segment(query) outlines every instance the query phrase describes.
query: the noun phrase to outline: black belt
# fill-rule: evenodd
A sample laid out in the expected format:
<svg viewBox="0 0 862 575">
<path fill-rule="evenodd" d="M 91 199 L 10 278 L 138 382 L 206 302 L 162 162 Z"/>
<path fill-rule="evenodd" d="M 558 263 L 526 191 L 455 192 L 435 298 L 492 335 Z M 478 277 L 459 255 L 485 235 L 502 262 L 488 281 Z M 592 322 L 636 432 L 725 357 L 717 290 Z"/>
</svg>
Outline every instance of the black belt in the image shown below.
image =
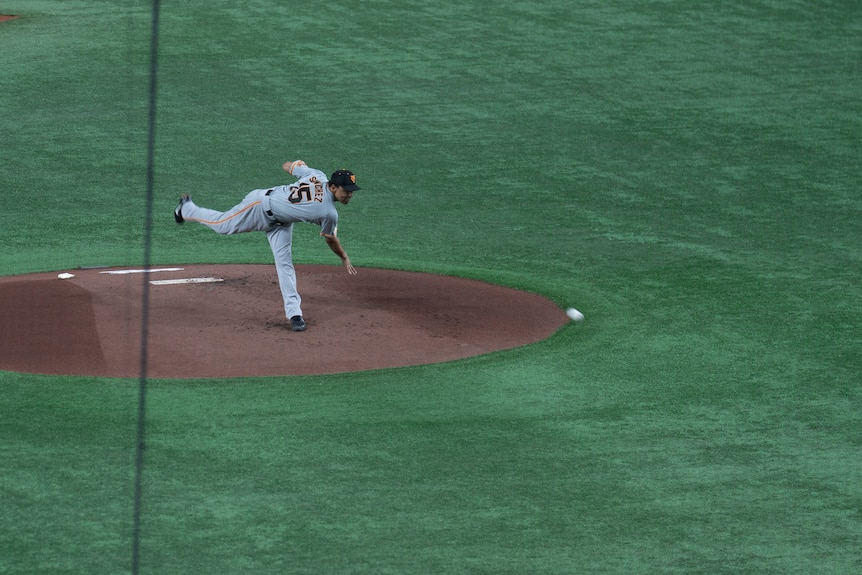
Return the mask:
<svg viewBox="0 0 862 575">
<path fill-rule="evenodd" d="M 265 210 L 265 214 L 269 217 L 275 219 L 274 213 L 270 210 Z M 274 189 L 270 189 L 265 192 L 265 196 L 270 196 Z"/>
<path fill-rule="evenodd" d="M 272 219 L 274 224 L 278 226 L 284 225 L 283 222 L 278 221 L 278 220 L 274 214 L 271 209 L 265 209 L 264 211 L 267 216 Z M 265 192 L 265 196 L 270 196 L 274 189 L 270 189 Z"/>
</svg>

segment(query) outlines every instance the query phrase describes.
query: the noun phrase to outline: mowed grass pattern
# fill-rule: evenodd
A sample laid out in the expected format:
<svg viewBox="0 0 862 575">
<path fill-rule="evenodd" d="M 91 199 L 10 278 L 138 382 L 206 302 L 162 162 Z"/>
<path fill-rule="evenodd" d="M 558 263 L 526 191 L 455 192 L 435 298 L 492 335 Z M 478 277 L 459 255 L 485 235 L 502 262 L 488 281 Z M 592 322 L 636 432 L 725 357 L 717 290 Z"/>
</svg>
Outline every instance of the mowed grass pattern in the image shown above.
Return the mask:
<svg viewBox="0 0 862 575">
<path fill-rule="evenodd" d="M 540 344 L 452 363 L 336 376 L 148 382 L 140 573 L 857 573 L 862 567 L 860 423 L 860 175 L 862 12 L 850 1 L 656 2 L 338 1 L 302 6 L 268 0 L 244 2 L 161 2 L 152 254 L 153 264 L 272 262 L 262 235 L 219 237 L 200 227 L 175 225 L 170 212 L 181 192 L 214 207 L 230 207 L 249 190 L 288 181 L 279 165 L 297 157 L 326 170 L 354 169 L 363 189 L 341 213 L 339 233 L 355 266 L 416 270 L 475 278 L 540 293 L 587 316 Z M 21 17 L 0 24 L 0 215 L 0 274 L 9 275 L 93 265 L 141 265 L 143 256 L 151 6 L 148 2 L 20 0 L 0 8 Z M 131 566 L 137 381 L 50 377 L 0 372 L 0 573 L 123 573 Z M 296 262 L 337 264 L 312 226 L 295 230 Z"/>
</svg>

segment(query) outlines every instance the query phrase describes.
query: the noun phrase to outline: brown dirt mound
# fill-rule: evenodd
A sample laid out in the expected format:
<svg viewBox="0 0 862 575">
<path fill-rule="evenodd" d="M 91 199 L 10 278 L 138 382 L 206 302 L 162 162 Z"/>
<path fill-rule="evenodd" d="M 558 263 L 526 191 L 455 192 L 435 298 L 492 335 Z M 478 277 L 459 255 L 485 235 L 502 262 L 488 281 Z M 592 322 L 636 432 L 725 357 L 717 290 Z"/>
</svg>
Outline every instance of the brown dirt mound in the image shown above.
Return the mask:
<svg viewBox="0 0 862 575">
<path fill-rule="evenodd" d="M 274 268 L 267 265 L 196 265 L 165 272 L 154 266 L 150 273 L 109 273 L 129 270 L 113 269 L 71 270 L 75 278 L 60 280 L 56 272 L 0 278 L 0 369 L 32 373 L 128 377 L 140 377 L 143 282 L 211 278 L 224 281 L 159 285 L 148 283 L 149 303 L 147 376 L 158 378 L 198 378 L 316 374 L 335 373 L 443 362 L 525 345 L 549 337 L 568 321 L 563 311 L 551 301 L 531 293 L 472 280 L 418 273 L 364 268 L 351 277 L 339 266 L 297 266 L 298 283 L 308 330 L 299 334 L 288 330 Z"/>
</svg>

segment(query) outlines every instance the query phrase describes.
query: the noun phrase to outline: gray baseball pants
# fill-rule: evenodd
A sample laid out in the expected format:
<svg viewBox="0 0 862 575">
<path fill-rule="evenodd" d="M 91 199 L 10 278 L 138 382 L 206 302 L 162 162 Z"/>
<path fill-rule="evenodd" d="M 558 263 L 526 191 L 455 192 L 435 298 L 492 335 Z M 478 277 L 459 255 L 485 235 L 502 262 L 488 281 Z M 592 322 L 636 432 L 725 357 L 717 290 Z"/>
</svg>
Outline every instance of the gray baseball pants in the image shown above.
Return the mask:
<svg viewBox="0 0 862 575">
<path fill-rule="evenodd" d="M 265 232 L 273 254 L 284 305 L 285 314 L 287 318 L 302 314 L 301 307 L 301 298 L 297 290 L 295 269 L 292 260 L 292 237 L 293 223 L 278 223 L 266 213 L 270 208 L 266 189 L 258 189 L 252 191 L 238 204 L 229 210 L 222 212 L 197 206 L 191 199 L 182 205 L 182 215 L 185 220 L 198 222 L 221 234 L 231 234 L 258 231 Z"/>
</svg>

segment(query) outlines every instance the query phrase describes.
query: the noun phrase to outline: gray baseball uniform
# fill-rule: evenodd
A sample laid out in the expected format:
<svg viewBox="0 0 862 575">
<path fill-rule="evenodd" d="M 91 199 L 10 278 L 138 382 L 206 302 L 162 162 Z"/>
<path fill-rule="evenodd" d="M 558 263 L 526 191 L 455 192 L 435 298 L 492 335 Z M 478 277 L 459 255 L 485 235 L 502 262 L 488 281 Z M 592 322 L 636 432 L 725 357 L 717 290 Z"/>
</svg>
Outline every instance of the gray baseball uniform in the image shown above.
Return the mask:
<svg viewBox="0 0 862 575">
<path fill-rule="evenodd" d="M 323 172 L 308 167 L 300 160 L 291 165 L 290 173 L 299 179 L 296 183 L 265 189 L 256 189 L 247 194 L 243 201 L 226 212 L 222 212 L 197 206 L 190 198 L 182 206 L 182 216 L 185 220 L 198 222 L 221 234 L 230 234 L 257 231 L 265 232 L 274 256 L 286 317 L 301 316 L 301 298 L 297 290 L 295 270 L 292 260 L 292 236 L 293 224 L 297 222 L 310 222 L 321 226 L 321 234 L 336 235 L 338 218 L 333 196 L 327 187 L 328 178 Z"/>
</svg>

